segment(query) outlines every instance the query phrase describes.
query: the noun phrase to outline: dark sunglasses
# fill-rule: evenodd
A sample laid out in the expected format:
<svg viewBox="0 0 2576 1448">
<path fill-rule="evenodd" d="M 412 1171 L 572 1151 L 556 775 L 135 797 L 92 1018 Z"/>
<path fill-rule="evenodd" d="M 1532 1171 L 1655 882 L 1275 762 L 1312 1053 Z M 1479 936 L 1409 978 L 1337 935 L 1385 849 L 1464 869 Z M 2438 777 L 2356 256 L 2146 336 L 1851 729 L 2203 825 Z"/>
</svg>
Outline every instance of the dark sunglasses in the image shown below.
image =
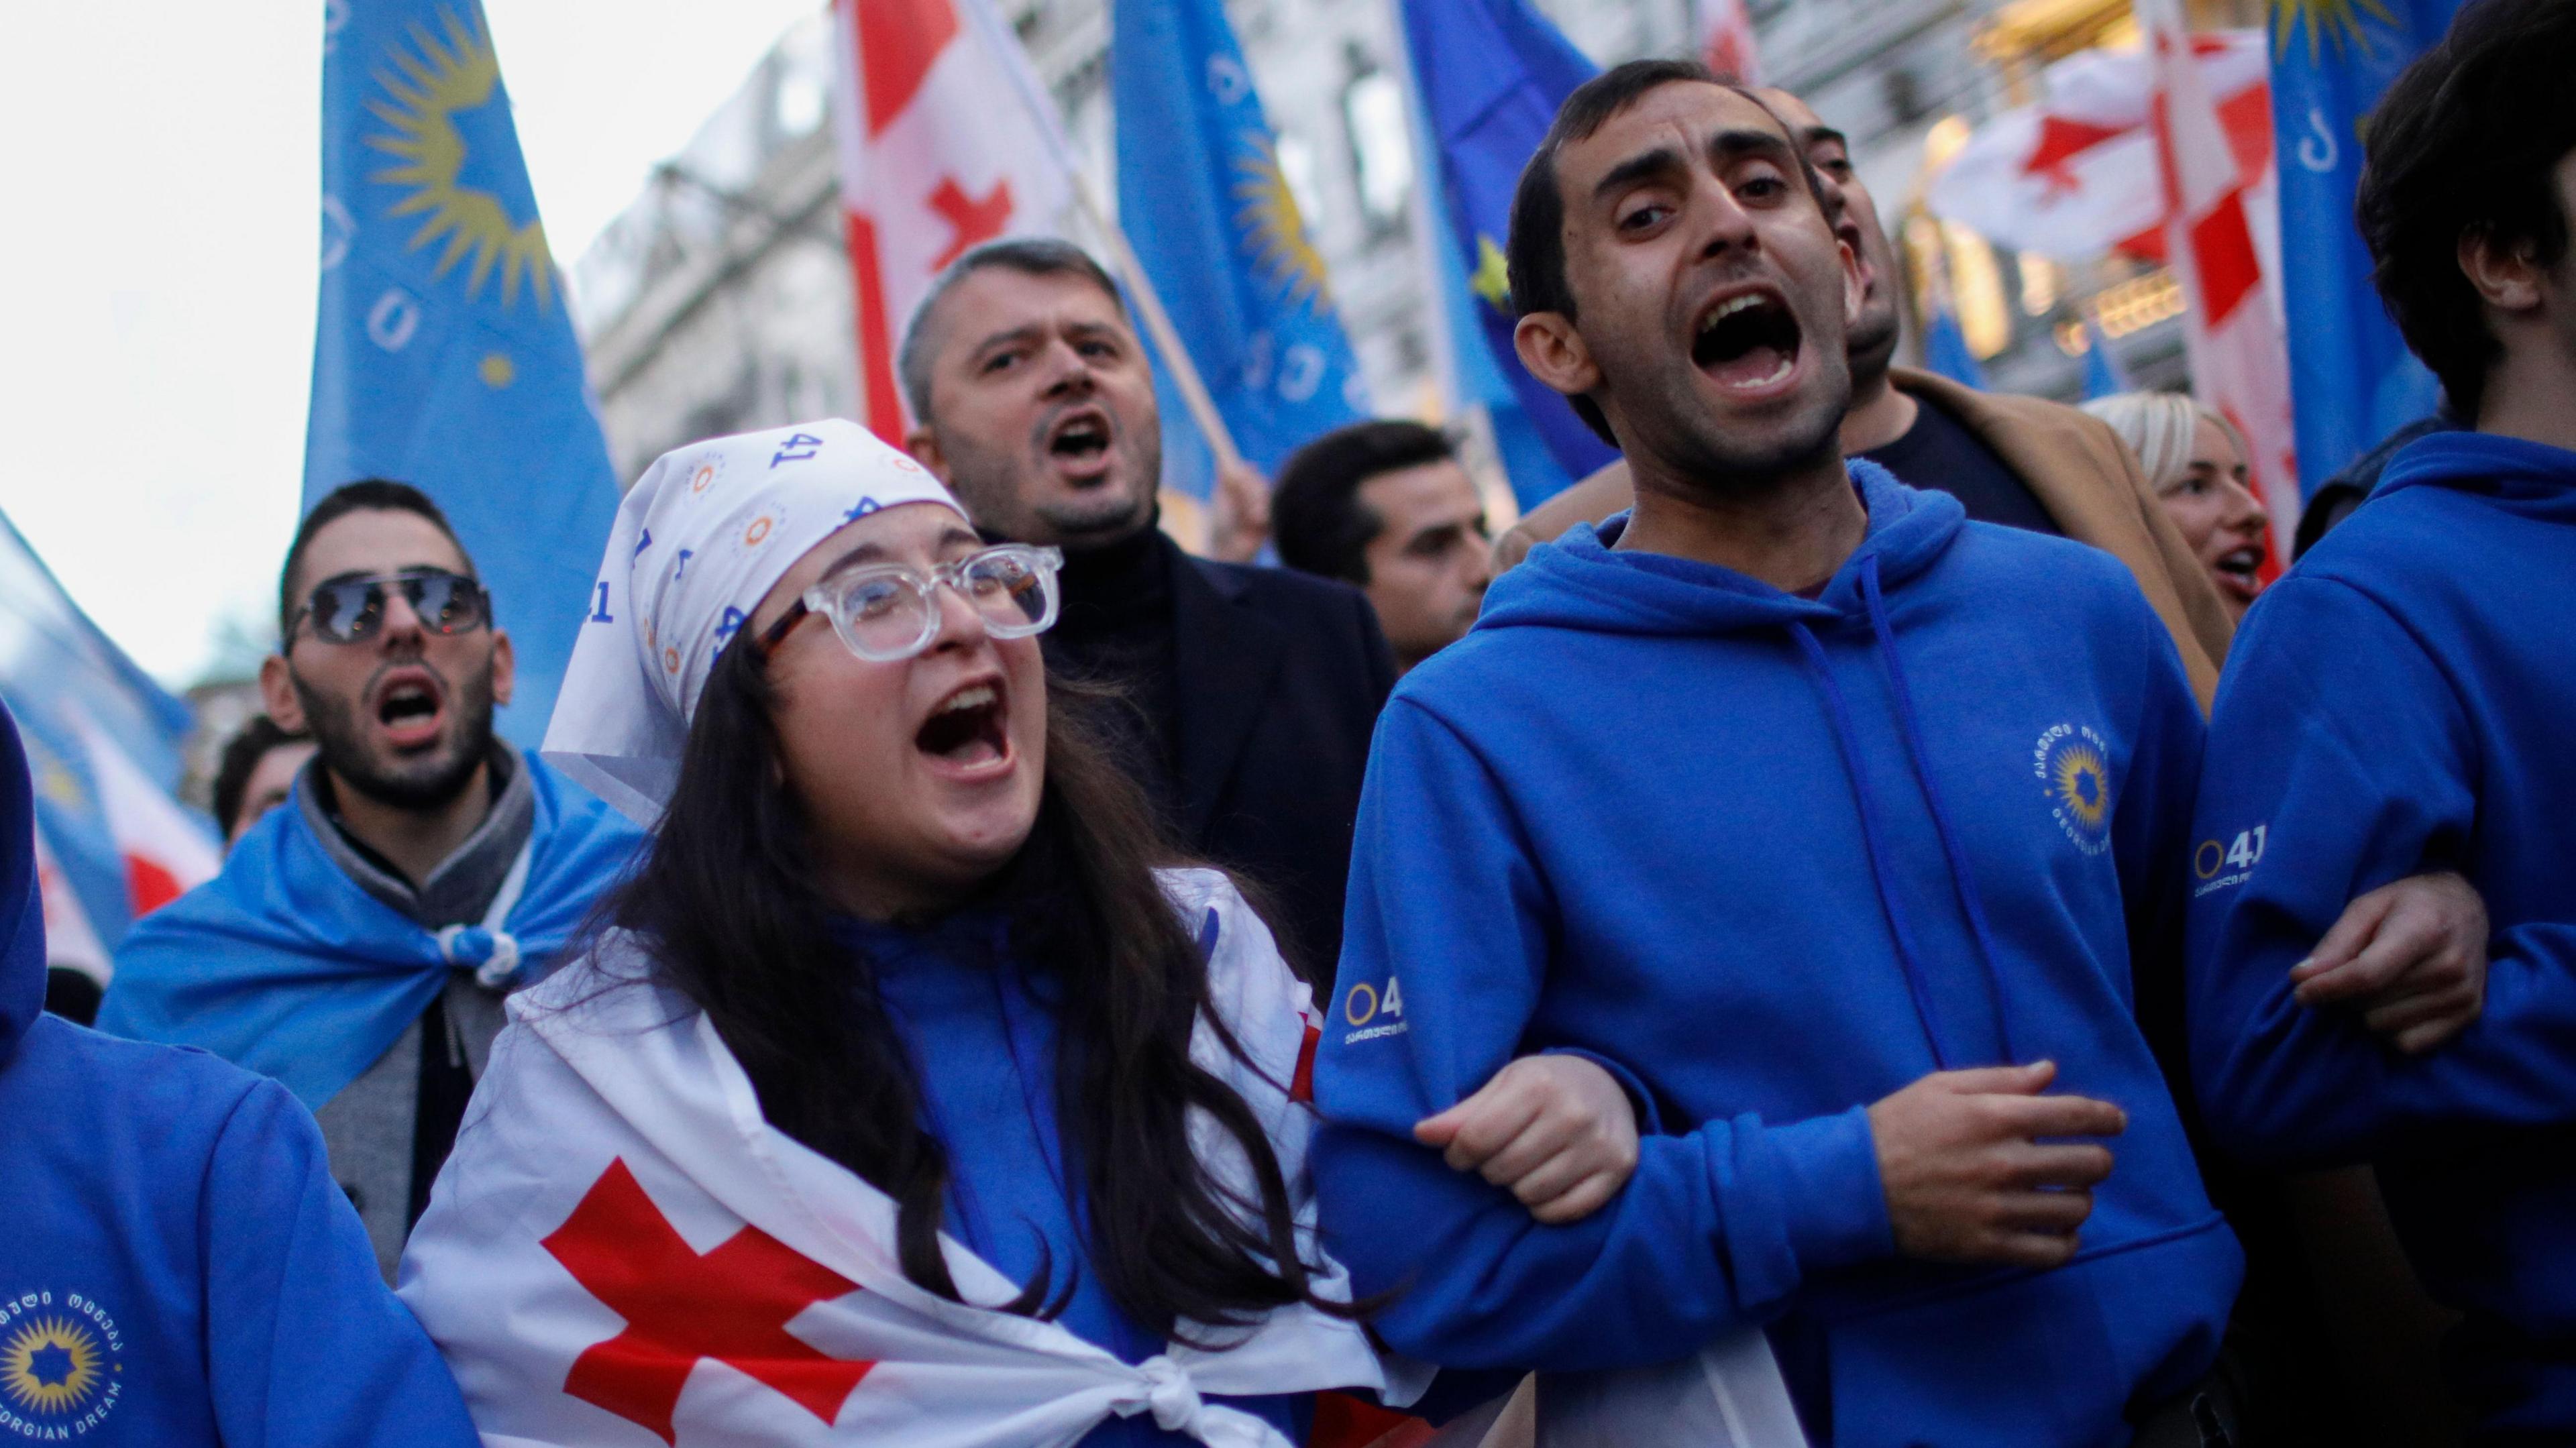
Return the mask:
<svg viewBox="0 0 2576 1448">
<path fill-rule="evenodd" d="M 338 577 L 317 585 L 286 633 L 291 641 L 297 625 L 309 616 L 315 636 L 330 643 L 356 643 L 373 637 L 383 629 L 389 588 L 397 587 L 426 632 L 444 636 L 469 632 L 489 622 L 488 596 L 477 581 L 437 567 L 419 567 L 384 575 Z"/>
</svg>

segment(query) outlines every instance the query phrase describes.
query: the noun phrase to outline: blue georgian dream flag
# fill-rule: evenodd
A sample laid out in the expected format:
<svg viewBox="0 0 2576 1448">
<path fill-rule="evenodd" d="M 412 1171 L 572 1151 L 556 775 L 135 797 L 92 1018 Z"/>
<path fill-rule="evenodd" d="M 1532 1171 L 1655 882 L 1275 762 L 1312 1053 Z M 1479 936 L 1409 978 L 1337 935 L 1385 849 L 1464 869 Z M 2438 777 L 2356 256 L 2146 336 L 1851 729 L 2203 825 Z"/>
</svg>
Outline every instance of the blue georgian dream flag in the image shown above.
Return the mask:
<svg viewBox="0 0 2576 1448">
<path fill-rule="evenodd" d="M 499 718 L 502 733 L 531 749 L 542 739 L 618 500 L 616 480 L 586 386 L 581 355 L 527 177 L 488 28 L 476 0 L 350 0 L 327 8 L 323 95 L 323 236 L 319 308 L 304 487 L 305 507 L 349 480 L 378 476 L 419 486 L 445 510 L 493 597 L 497 624 L 511 634 L 517 659 L 516 699 Z"/>
<path fill-rule="evenodd" d="M 1402 0 L 1405 30 L 1419 101 L 1438 154 L 1447 215 L 1490 359 L 1519 400 L 1522 419 L 1537 431 L 1564 474 L 1580 479 L 1616 458 L 1616 452 L 1592 433 L 1562 398 L 1526 372 L 1511 342 L 1514 321 L 1505 253 L 1511 200 L 1521 171 L 1540 143 L 1563 98 L 1596 73 L 1596 67 L 1525 0 Z"/>
<path fill-rule="evenodd" d="M 1966 340 L 1955 314 L 1945 303 L 1936 309 L 1927 325 L 1923 344 L 1927 369 L 1971 389 L 1983 390 L 1985 384 L 1982 369 Z"/>
<path fill-rule="evenodd" d="M 1484 406 L 1499 457 L 1519 510 L 1525 514 L 1575 481 L 1556 457 L 1491 352 L 1486 333 L 1487 304 L 1473 292 L 1456 248 L 1429 238 L 1440 278 L 1441 324 L 1446 328 L 1455 369 L 1456 407 Z M 1447 216 L 1436 171 L 1417 178 L 1417 183 L 1432 187 L 1431 215 Z"/>
<path fill-rule="evenodd" d="M 2370 283 L 2371 260 L 2354 223 L 2354 202 L 2362 163 L 2361 128 L 2389 82 L 2445 31 L 2461 0 L 2273 0 L 2271 92 L 2285 257 L 2283 290 L 2302 486 L 2312 489 L 2399 426 L 2434 412 L 2440 393 L 2431 373 L 2410 355 Z"/>
<path fill-rule="evenodd" d="M 1328 290 L 1323 266 L 1280 169 L 1271 129 L 1219 0 L 1120 0 L 1112 6 L 1111 73 L 1120 223 L 1244 457 L 1268 471 L 1317 434 L 1369 416 L 1366 388 Z M 1168 383 L 1162 383 L 1165 417 L 1186 417 Z"/>
<path fill-rule="evenodd" d="M 182 769 L 182 744 L 193 722 L 190 710 L 151 679 L 77 607 L 12 524 L 0 516 L 0 696 L 19 724 L 32 778 L 37 826 L 100 946 L 113 951 L 133 917 L 134 903 L 124 854 L 112 823 L 97 763 L 97 740 L 110 740 L 161 792 L 175 791 Z"/>
</svg>

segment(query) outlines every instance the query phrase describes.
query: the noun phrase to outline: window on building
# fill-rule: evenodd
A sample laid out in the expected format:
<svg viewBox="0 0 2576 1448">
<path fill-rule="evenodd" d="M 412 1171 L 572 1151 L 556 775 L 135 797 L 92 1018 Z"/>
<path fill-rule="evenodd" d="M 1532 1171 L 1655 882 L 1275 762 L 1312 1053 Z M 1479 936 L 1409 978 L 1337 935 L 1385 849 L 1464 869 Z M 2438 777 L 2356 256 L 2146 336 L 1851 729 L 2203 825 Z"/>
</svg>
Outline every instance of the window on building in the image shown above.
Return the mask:
<svg viewBox="0 0 2576 1448">
<path fill-rule="evenodd" d="M 1401 225 L 1414 179 L 1414 159 L 1403 90 L 1400 84 L 1354 43 L 1347 51 L 1350 73 L 1340 97 L 1343 117 L 1352 152 L 1355 179 L 1363 216 L 1375 232 Z"/>
</svg>

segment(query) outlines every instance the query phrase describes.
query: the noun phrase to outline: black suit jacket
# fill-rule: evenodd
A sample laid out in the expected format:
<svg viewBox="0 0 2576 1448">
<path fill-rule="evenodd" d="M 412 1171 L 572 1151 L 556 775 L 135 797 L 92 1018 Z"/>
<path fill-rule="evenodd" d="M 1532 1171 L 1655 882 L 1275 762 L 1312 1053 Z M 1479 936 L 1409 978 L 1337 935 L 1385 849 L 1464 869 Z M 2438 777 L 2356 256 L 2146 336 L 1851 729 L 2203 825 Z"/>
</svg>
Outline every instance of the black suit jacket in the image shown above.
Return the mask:
<svg viewBox="0 0 2576 1448">
<path fill-rule="evenodd" d="M 1171 722 L 1181 841 L 1248 879 L 1266 895 L 1265 911 L 1287 957 L 1327 998 L 1340 946 L 1347 874 L 1361 786 L 1374 724 L 1395 680 L 1392 653 L 1366 597 L 1344 584 L 1286 570 L 1211 562 L 1182 554 L 1173 567 L 1176 718 Z"/>
</svg>

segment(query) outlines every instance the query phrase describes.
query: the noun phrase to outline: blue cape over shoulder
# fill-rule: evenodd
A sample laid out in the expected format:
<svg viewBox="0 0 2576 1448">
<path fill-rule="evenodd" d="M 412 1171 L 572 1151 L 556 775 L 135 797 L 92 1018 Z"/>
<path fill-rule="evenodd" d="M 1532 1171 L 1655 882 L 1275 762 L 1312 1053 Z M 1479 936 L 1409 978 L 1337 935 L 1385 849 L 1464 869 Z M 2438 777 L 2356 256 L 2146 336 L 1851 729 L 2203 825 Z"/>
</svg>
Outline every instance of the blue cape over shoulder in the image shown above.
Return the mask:
<svg viewBox="0 0 2576 1448">
<path fill-rule="evenodd" d="M 216 878 L 139 921 L 125 938 L 98 1022 L 100 1030 L 139 1039 L 199 1047 L 279 1081 L 310 1108 L 319 1108 L 376 1061 L 437 996 L 453 968 L 432 933 L 370 895 L 328 858 L 296 801 L 273 810 L 241 840 Z M 525 887 L 504 925 L 521 949 L 518 985 L 540 978 L 558 963 L 598 899 L 639 855 L 644 837 L 631 823 L 545 765 L 532 753 L 520 755 L 535 792 L 534 848 Z"/>
</svg>

